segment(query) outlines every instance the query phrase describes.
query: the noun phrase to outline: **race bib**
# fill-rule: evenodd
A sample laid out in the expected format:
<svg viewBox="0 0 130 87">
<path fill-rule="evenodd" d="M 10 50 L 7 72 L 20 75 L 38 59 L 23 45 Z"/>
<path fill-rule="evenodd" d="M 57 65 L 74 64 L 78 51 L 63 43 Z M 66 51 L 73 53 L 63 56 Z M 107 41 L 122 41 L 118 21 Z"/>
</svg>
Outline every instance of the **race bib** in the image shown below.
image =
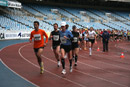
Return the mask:
<svg viewBox="0 0 130 87">
<path fill-rule="evenodd" d="M 54 41 L 58 41 L 59 39 L 59 35 L 53 35 L 53 39 Z"/>
<path fill-rule="evenodd" d="M 94 39 L 94 34 L 90 34 L 89 37 L 90 39 Z"/>
<path fill-rule="evenodd" d="M 35 34 L 34 37 L 35 42 L 36 41 L 41 40 L 41 35 L 39 34 Z"/>
<path fill-rule="evenodd" d="M 61 43 L 64 44 L 66 43 L 66 39 L 64 37 L 60 37 Z"/>
<path fill-rule="evenodd" d="M 78 38 L 76 37 L 74 37 L 72 42 L 78 42 Z"/>
</svg>

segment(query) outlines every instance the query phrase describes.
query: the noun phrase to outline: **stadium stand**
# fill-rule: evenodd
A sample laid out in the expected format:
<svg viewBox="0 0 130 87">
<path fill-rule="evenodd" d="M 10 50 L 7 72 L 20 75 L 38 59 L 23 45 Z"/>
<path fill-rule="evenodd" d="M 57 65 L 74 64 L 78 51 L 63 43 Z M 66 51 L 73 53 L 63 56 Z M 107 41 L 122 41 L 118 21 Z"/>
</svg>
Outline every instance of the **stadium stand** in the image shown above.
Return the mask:
<svg viewBox="0 0 130 87">
<path fill-rule="evenodd" d="M 129 13 L 130 12 L 125 12 L 109 10 L 105 10 L 85 8 L 72 8 L 68 7 L 52 6 L 43 5 L 31 4 L 23 4 L 22 8 L 20 9 L 16 9 L 4 7 L 0 7 L 0 11 L 5 14 L 1 14 L 0 17 L 0 21 L 1 21 L 0 25 L 0 29 L 11 30 L 32 30 L 33 28 L 33 21 L 37 20 L 38 21 L 39 21 L 41 25 L 40 26 L 41 29 L 46 29 L 47 31 L 51 31 L 53 28 L 53 26 L 52 26 L 55 22 L 59 24 L 60 24 L 61 21 L 68 21 L 66 22 L 70 25 L 69 29 L 71 30 L 72 26 L 75 25 L 80 29 L 83 28 L 88 28 L 93 27 L 96 29 L 108 29 L 113 30 L 111 29 L 123 30 L 121 29 L 126 30 L 130 29 L 130 25 L 129 20 L 130 22 Z M 81 16 L 80 11 L 82 11 L 86 12 L 86 14 Z M 106 13 L 111 13 L 110 17 L 106 15 Z M 57 9 L 57 12 L 52 12 L 53 9 Z M 6 11 L 4 10 L 5 8 L 6 10 Z"/>
</svg>

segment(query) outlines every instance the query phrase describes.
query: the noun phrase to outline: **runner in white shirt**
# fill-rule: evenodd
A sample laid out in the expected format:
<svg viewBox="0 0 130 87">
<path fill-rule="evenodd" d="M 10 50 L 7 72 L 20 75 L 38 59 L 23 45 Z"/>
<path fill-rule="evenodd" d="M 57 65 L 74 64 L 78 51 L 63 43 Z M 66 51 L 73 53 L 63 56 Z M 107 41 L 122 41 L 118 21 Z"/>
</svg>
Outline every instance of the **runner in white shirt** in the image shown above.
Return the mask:
<svg viewBox="0 0 130 87">
<path fill-rule="evenodd" d="M 89 47 L 89 54 L 91 57 L 92 53 L 92 48 L 94 43 L 97 43 L 96 39 L 96 35 L 97 36 L 95 31 L 94 31 L 93 27 L 90 27 L 90 31 L 89 29 L 88 34 Z"/>
<path fill-rule="evenodd" d="M 84 50 L 87 50 L 87 46 L 88 38 L 88 30 L 85 30 L 85 32 L 83 32 L 83 38 Z"/>
</svg>

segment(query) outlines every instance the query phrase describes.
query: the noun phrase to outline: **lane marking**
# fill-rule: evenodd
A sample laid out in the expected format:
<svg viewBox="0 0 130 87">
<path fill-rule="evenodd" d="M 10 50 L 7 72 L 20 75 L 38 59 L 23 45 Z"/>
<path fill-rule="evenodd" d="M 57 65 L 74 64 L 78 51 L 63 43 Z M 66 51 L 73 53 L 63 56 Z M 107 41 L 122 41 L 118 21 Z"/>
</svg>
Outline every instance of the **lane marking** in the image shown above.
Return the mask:
<svg viewBox="0 0 130 87">
<path fill-rule="evenodd" d="M 128 87 L 128 86 L 115 82 L 105 79 L 100 77 L 94 76 L 90 74 L 77 70 L 73 69 L 76 71 L 81 73 L 85 75 L 88 75 L 95 78 L 109 82 L 114 84 L 126 87 Z M 43 55 L 41 56 L 51 61 L 51 62 L 58 63 L 53 60 Z M 65 66 L 68 68 L 70 67 Z"/>
<path fill-rule="evenodd" d="M 130 69 L 120 66 L 113 64 L 111 64 L 97 60 L 96 63 L 97 61 L 108 65 L 117 67 L 130 71 Z M 82 55 L 78 55 L 84 58 L 86 58 L 86 57 Z M 95 56 L 103 58 L 103 57 L 95 55 L 93 56 Z M 104 58 L 107 59 L 109 58 Z M 118 62 L 119 62 L 119 61 L 118 60 Z"/>
<path fill-rule="evenodd" d="M 46 72 L 52 75 L 67 81 L 72 83 L 81 87 L 86 87 L 86 86 L 73 81 L 66 78 L 64 78 L 58 75 L 47 70 L 45 70 Z M 23 59 L 34 66 L 38 68 L 41 68 L 39 66 L 33 63 L 27 59 L 22 55 L 20 51 L 21 51 L 21 49 L 28 45 L 29 45 L 31 44 L 27 44 L 22 46 L 21 46 L 18 51 L 18 52 L 22 59 Z"/>
<path fill-rule="evenodd" d="M 87 75 L 95 78 L 98 79 L 111 83 L 117 85 L 125 87 L 129 87 L 128 86 L 115 82 L 105 79 L 100 77 L 94 76 L 90 74 L 84 72 L 74 69 L 73 70 L 85 75 Z M 43 57 L 49 60 L 54 63 L 58 63 L 54 61 L 47 57 L 43 55 L 42 54 Z M 65 66 L 68 68 L 70 67 Z"/>
<path fill-rule="evenodd" d="M 0 61 L 10 70 L 15 74 L 26 81 L 33 85 L 37 87 L 39 87 L 39 86 L 33 83 L 20 75 L 10 68 L 5 64 L 1 58 L 0 57 Z M 1 51 L 7 48 L 7 47 L 14 46 L 22 43 L 18 43 L 16 44 L 9 45 L 5 47 L 4 46 L 1 50 L 0 48 L 0 52 L 3 52 Z M 23 44 L 25 43 L 29 43 L 27 42 L 23 42 Z"/>
</svg>

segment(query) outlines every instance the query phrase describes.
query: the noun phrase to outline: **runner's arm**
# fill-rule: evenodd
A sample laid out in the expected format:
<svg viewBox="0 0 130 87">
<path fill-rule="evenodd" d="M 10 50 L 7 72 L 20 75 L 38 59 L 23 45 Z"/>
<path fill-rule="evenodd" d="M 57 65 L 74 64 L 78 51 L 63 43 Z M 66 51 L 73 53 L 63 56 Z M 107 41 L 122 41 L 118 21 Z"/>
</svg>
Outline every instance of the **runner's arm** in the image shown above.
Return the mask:
<svg viewBox="0 0 130 87">
<path fill-rule="evenodd" d="M 31 31 L 29 42 L 31 43 L 32 42 L 32 38 L 33 38 L 32 32 Z"/>
</svg>

